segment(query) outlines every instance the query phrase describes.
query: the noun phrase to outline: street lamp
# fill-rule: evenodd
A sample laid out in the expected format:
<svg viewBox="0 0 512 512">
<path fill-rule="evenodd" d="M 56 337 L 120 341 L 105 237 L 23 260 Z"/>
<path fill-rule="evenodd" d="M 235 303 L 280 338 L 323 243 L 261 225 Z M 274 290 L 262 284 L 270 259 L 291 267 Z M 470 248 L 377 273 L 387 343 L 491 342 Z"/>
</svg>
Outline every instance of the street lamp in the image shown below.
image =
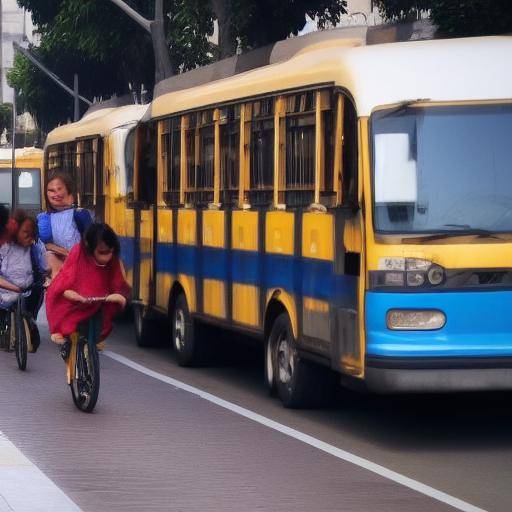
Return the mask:
<svg viewBox="0 0 512 512">
<path fill-rule="evenodd" d="M 11 212 L 14 212 L 15 207 L 16 189 L 16 179 L 15 166 L 16 162 L 15 155 L 15 151 L 16 143 L 15 145 L 16 122 L 16 96 L 17 92 L 16 89 L 13 89 L 12 114 L 12 145 L 11 168 Z"/>
</svg>

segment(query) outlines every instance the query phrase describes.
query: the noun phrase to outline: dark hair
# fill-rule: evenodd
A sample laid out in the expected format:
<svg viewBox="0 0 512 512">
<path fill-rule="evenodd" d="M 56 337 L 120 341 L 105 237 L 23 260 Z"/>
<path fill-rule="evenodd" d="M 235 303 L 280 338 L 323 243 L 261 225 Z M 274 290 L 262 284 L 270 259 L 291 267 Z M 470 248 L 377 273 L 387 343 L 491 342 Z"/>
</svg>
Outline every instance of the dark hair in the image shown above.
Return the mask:
<svg viewBox="0 0 512 512">
<path fill-rule="evenodd" d="M 67 190 L 69 194 L 74 194 L 74 190 L 75 188 L 73 178 L 69 173 L 59 170 L 55 170 L 50 172 L 48 176 L 46 181 L 45 194 L 49 183 L 57 179 L 61 180 Z"/>
<path fill-rule="evenodd" d="M 7 207 L 2 204 L 0 204 L 0 236 L 3 235 L 7 227 L 7 225 L 9 218 L 9 210 Z"/>
<path fill-rule="evenodd" d="M 27 220 L 30 222 L 32 226 L 34 239 L 37 239 L 38 235 L 37 222 L 35 218 L 22 209 L 19 209 L 14 212 L 13 218 L 17 224 L 17 232 Z"/>
<path fill-rule="evenodd" d="M 89 226 L 84 235 L 84 241 L 86 250 L 91 256 L 100 242 L 104 242 L 108 247 L 112 249 L 115 256 L 119 256 L 120 252 L 120 242 L 114 230 L 108 225 L 104 223 L 94 223 Z"/>
</svg>

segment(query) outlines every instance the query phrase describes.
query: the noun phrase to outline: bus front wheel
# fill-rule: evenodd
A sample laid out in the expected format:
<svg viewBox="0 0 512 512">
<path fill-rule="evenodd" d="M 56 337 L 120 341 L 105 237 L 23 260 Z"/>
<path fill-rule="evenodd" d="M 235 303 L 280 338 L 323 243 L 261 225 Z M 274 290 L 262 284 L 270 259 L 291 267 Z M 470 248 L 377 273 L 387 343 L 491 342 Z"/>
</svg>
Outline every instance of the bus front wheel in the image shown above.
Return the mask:
<svg viewBox="0 0 512 512">
<path fill-rule="evenodd" d="M 315 400 L 314 394 L 317 390 L 315 384 L 315 369 L 309 362 L 304 360 L 299 356 L 288 313 L 281 313 L 275 320 L 268 339 L 265 354 L 265 371 L 267 383 L 271 391 L 275 388 L 280 399 L 286 408 L 299 408 L 312 405 Z"/>
</svg>

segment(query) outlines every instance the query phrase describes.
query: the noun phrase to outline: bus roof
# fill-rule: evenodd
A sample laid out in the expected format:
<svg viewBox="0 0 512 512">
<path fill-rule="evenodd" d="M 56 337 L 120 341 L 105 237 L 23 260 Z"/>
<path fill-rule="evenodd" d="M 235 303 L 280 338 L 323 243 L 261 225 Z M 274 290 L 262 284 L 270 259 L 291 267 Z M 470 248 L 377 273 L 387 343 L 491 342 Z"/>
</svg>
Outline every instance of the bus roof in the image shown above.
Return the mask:
<svg viewBox="0 0 512 512">
<path fill-rule="evenodd" d="M 45 147 L 60 143 L 70 142 L 82 138 L 97 136 L 103 137 L 116 128 L 139 121 L 150 106 L 146 105 L 130 105 L 116 108 L 105 108 L 88 113 L 77 122 L 64 125 L 56 128 L 49 133 L 45 143 Z"/>
<path fill-rule="evenodd" d="M 436 102 L 495 100 L 512 99 L 512 68 L 507 64 L 512 54 L 512 36 L 499 36 L 403 42 L 367 45 L 364 37 L 347 37 L 347 32 L 339 32 L 338 37 L 317 38 L 308 45 L 297 46 L 289 52 L 281 51 L 281 61 L 204 84 L 181 89 L 175 86 L 177 76 L 162 82 L 156 87 L 150 117 L 157 118 L 176 113 L 292 89 L 330 83 L 348 90 L 354 99 L 359 116 L 368 116 L 376 107 L 420 99 Z M 226 65 L 224 60 L 215 65 Z M 181 77 L 183 83 L 188 72 Z"/>
<path fill-rule="evenodd" d="M 15 149 L 16 167 L 23 168 L 40 168 L 42 167 L 44 151 L 34 147 L 25 147 Z M 0 168 L 11 168 L 12 160 L 12 148 L 0 148 Z"/>
</svg>

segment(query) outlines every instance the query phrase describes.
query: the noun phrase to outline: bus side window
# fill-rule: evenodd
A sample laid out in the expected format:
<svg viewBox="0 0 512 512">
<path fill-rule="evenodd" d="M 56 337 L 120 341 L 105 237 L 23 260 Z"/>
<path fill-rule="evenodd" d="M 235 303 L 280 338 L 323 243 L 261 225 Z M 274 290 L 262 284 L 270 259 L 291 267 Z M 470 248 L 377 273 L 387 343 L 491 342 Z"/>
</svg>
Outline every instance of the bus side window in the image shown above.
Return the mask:
<svg viewBox="0 0 512 512">
<path fill-rule="evenodd" d="M 163 156 L 165 160 L 165 184 L 164 197 L 165 203 L 169 206 L 179 205 L 180 201 L 180 164 L 181 160 L 180 156 L 181 150 L 181 117 L 175 117 L 165 121 L 165 128 L 162 137 L 162 145 Z"/>
<path fill-rule="evenodd" d="M 342 152 L 343 158 L 342 195 L 342 206 L 348 207 L 352 209 L 356 209 L 358 205 L 358 138 L 357 116 L 354 105 L 348 98 L 345 98 L 344 105 L 343 134 L 343 148 Z"/>
<path fill-rule="evenodd" d="M 240 146 L 240 117 L 241 105 L 236 105 L 220 109 L 220 171 L 221 203 L 230 206 L 235 205 L 238 200 L 239 184 Z"/>
<path fill-rule="evenodd" d="M 185 203 L 192 205 L 206 205 L 213 201 L 214 181 L 214 157 L 215 131 L 213 119 L 213 110 L 204 111 L 195 113 L 188 116 L 188 126 L 186 130 L 186 174 Z"/>
<path fill-rule="evenodd" d="M 70 174 L 76 187 L 77 181 L 77 142 L 69 142 L 48 147 L 47 160 L 47 170 L 50 175 L 52 170 L 66 172 Z"/>
<path fill-rule="evenodd" d="M 78 164 L 76 176 L 77 201 L 81 207 L 88 208 L 94 206 L 94 194 L 95 174 L 98 163 L 98 139 L 87 139 L 78 142 Z"/>
<path fill-rule="evenodd" d="M 286 203 L 287 207 L 307 206 L 314 201 L 315 173 L 316 121 L 315 114 L 315 103 L 316 97 L 315 92 L 309 91 L 285 97 L 286 127 L 285 150 L 285 160 L 284 195 L 280 202 Z"/>
<path fill-rule="evenodd" d="M 134 197 L 134 172 L 135 150 L 135 138 L 136 130 L 134 127 L 127 135 L 124 149 L 125 171 L 125 180 L 126 188 L 123 192 L 127 199 L 128 204 L 133 203 Z"/>
<path fill-rule="evenodd" d="M 156 164 L 157 160 L 156 137 L 156 125 L 152 123 L 148 123 L 139 127 L 138 133 L 139 141 L 139 165 L 137 175 L 137 180 L 136 201 L 141 202 L 147 205 L 153 204 L 155 200 L 156 188 Z"/>
<path fill-rule="evenodd" d="M 273 195 L 274 173 L 274 118 L 275 98 L 268 98 L 252 103 L 252 114 L 250 144 L 250 188 L 248 192 L 249 203 L 254 206 L 266 206 L 272 203 Z"/>
<path fill-rule="evenodd" d="M 197 197 L 196 202 L 202 205 L 206 205 L 212 202 L 214 197 L 214 173 L 215 131 L 212 110 L 200 112 L 198 120 L 200 124 L 199 131 L 199 147 L 197 152 L 198 162 L 196 159 L 197 177 Z"/>
</svg>

